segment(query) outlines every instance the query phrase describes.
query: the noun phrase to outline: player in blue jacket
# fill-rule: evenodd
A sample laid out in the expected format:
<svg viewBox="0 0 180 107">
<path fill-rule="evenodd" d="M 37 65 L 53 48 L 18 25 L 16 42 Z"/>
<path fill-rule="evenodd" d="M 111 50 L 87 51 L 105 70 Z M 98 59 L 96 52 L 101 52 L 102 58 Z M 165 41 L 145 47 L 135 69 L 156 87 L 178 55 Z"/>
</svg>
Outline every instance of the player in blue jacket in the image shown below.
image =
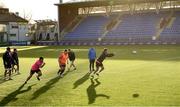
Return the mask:
<svg viewBox="0 0 180 107">
<path fill-rule="evenodd" d="M 94 66 L 95 61 L 96 57 L 96 52 L 94 48 L 90 48 L 88 53 L 89 63 L 90 63 L 89 66 L 90 73 L 93 71 L 95 71 Z"/>
</svg>

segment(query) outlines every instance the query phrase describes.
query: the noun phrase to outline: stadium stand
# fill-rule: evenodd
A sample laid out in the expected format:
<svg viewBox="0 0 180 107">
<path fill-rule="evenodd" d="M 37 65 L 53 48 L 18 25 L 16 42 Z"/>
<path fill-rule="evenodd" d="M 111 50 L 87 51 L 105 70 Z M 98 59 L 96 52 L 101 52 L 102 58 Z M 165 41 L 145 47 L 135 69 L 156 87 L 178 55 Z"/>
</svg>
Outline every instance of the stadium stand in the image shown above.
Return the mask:
<svg viewBox="0 0 180 107">
<path fill-rule="evenodd" d="M 74 31 L 70 32 L 66 35 L 65 35 L 64 39 L 67 40 L 72 40 L 87 39 L 97 39 L 100 35 L 101 37 L 102 33 L 103 27 L 108 20 L 108 17 L 102 16 L 88 16 L 88 17 L 84 19 L 81 23 Z"/>
<path fill-rule="evenodd" d="M 132 2 L 127 2 L 127 0 L 115 0 L 113 1 L 101 0 L 99 1 L 86 1 L 82 2 L 72 3 L 57 4 L 62 16 L 59 17 L 59 32 L 61 32 L 65 29 L 68 24 L 72 22 L 76 17 L 81 16 L 86 17 L 77 25 L 75 22 L 76 27 L 72 27 L 63 35 L 59 35 L 60 40 L 51 44 L 64 45 L 113 45 L 144 44 L 176 44 L 180 43 L 180 17 L 179 0 L 172 0 L 170 3 L 170 0 L 129 0 Z M 43 42 L 38 42 L 39 44 L 43 44 Z M 95 13 L 100 12 L 101 13 Z"/>
<path fill-rule="evenodd" d="M 165 28 L 161 34 L 161 37 L 165 36 L 168 37 L 168 36 L 171 37 L 180 37 L 180 12 L 175 12 L 175 15 L 174 15 L 176 19 L 175 20 L 171 27 L 169 28 Z"/>
<path fill-rule="evenodd" d="M 107 34 L 107 38 L 117 38 L 115 39 L 123 37 L 129 38 L 130 36 L 131 38 L 141 36 L 151 36 L 155 35 L 156 31 L 156 28 L 155 28 L 157 21 L 158 23 L 159 18 L 154 14 L 151 14 L 148 13 L 144 14 L 128 15 L 124 15 L 122 19 L 122 21 L 119 25 L 115 30 L 111 31 Z"/>
<path fill-rule="evenodd" d="M 105 37 L 103 41 L 104 42 L 112 42 L 110 43 L 123 41 L 126 42 L 134 42 L 145 41 L 143 42 L 151 41 L 153 36 L 156 35 L 157 29 L 157 25 L 161 18 L 164 17 L 168 16 L 168 14 L 164 12 L 157 14 L 154 12 L 150 12 L 146 13 L 138 13 L 133 15 L 129 14 L 125 14 L 121 16 L 120 21 L 121 19 L 121 22 L 117 27 L 116 29 L 110 29 L 110 30 Z M 72 40 L 80 40 L 77 42 L 81 42 L 80 39 L 83 39 L 82 43 L 83 42 L 88 42 L 89 39 L 93 39 L 98 40 L 98 38 L 102 36 L 103 29 L 107 22 L 114 19 L 116 17 L 118 17 L 118 14 L 107 17 L 105 16 L 88 16 L 74 31 L 69 33 L 66 35 L 65 36 L 63 40 L 65 41 L 65 40 L 69 42 Z"/>
<path fill-rule="evenodd" d="M 110 29 L 101 42 L 97 40 L 102 36 L 105 26 L 109 21 L 114 19 L 114 17 L 118 17 L 118 13 L 117 15 L 108 16 L 110 17 L 99 15 L 101 16 L 88 16 L 72 31 L 66 34 L 63 39 L 59 45 L 108 45 L 112 45 L 131 44 L 151 44 L 155 43 L 158 44 L 162 42 L 164 42 L 164 44 L 173 42 L 177 41 L 177 37 L 179 40 L 180 36 L 180 17 L 179 12 L 176 12 L 175 15 L 176 18 L 171 27 L 172 28 L 165 28 L 161 34 L 159 39 L 157 40 L 152 40 L 152 37 L 156 35 L 157 29 L 157 25 L 159 22 L 161 18 L 169 16 L 166 12 L 162 12 L 158 14 L 154 12 L 150 12 L 146 13 L 138 13 L 133 15 L 129 14 L 125 14 L 120 17 L 121 22 L 117 27 L 116 29 Z"/>
</svg>

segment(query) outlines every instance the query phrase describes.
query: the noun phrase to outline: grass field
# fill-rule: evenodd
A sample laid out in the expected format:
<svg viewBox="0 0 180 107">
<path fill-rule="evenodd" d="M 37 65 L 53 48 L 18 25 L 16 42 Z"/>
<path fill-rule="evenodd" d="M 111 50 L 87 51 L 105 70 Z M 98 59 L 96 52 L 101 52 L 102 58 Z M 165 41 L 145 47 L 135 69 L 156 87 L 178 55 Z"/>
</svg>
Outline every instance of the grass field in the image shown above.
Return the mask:
<svg viewBox="0 0 180 107">
<path fill-rule="evenodd" d="M 96 76 L 94 79 L 90 79 L 87 73 L 89 71 L 88 66 L 89 63 L 87 57 L 88 49 L 89 47 L 80 46 L 78 47 L 64 47 L 60 46 L 52 47 L 17 47 L 15 48 L 20 49 L 19 53 L 20 61 L 20 69 L 21 75 L 13 75 L 13 80 L 9 81 L 4 81 L 2 80 L 4 68 L 1 59 L 0 64 L 0 106 L 173 106 L 180 106 L 180 46 L 176 45 L 158 45 L 156 46 L 107 46 L 110 52 L 114 52 L 115 56 L 111 58 L 107 58 L 104 62 L 105 69 L 100 75 L 98 80 Z M 75 71 L 66 72 L 66 74 L 62 79 L 57 76 L 58 67 L 57 58 L 60 52 L 67 48 L 71 48 L 75 51 L 77 58 L 76 62 L 77 70 Z M 40 82 L 36 80 L 35 75 L 25 86 L 23 84 L 29 73 L 31 66 L 34 62 L 39 56 L 45 57 L 46 66 L 42 69 L 43 75 Z M 99 56 L 104 47 L 100 45 L 99 47 L 95 47 L 97 51 L 97 55 Z M 2 59 L 2 52 L 4 52 L 5 48 L 0 48 L 0 55 Z M 137 54 L 132 54 L 133 49 L 137 51 Z M 138 94 L 140 96 L 133 97 L 134 94 Z"/>
</svg>

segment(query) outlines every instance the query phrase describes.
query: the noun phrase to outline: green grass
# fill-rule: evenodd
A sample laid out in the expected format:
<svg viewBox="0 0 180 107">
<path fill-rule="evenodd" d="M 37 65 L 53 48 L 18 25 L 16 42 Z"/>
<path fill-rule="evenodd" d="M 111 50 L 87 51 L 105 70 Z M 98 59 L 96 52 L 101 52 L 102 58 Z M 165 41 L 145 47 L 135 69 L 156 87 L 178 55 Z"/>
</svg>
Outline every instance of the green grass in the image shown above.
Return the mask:
<svg viewBox="0 0 180 107">
<path fill-rule="evenodd" d="M 177 45 L 160 45 L 140 46 L 136 46 L 107 46 L 110 52 L 114 52 L 115 56 L 111 58 L 107 58 L 104 62 L 105 69 L 100 75 L 98 81 L 89 79 L 88 75 L 86 75 L 88 71 L 88 63 L 87 55 L 89 47 L 82 46 L 76 47 L 67 47 L 58 46 L 52 47 L 15 47 L 20 49 L 19 53 L 20 61 L 20 69 L 21 75 L 14 75 L 12 81 L 6 81 L 0 80 L 0 105 L 13 106 L 133 106 L 179 106 L 180 104 L 180 47 Z M 75 71 L 66 72 L 65 78 L 58 78 L 57 75 L 58 67 L 57 58 L 60 52 L 66 48 L 72 48 L 76 52 L 77 58 L 76 62 L 77 70 Z M 22 85 L 27 77 L 29 73 L 32 64 L 40 55 L 45 57 L 46 66 L 42 70 L 43 74 L 42 78 L 40 82 L 36 80 L 35 75 L 26 85 Z M 0 78 L 2 78 L 4 69 L 3 70 L 2 59 L 0 62 Z M 99 47 L 95 47 L 97 51 L 98 57 L 104 47 L 100 45 Z M 138 54 L 132 54 L 132 50 L 136 50 Z M 0 57 L 5 48 L 1 48 Z M 138 94 L 138 97 L 133 97 L 133 94 Z M 108 95 L 109 99 L 107 97 Z"/>
</svg>

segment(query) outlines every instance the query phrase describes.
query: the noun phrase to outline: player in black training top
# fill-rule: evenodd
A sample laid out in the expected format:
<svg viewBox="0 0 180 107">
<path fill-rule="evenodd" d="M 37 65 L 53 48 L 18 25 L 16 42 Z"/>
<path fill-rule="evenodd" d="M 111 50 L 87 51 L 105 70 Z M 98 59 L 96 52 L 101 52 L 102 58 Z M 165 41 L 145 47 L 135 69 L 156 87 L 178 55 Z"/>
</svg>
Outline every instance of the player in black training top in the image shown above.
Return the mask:
<svg viewBox="0 0 180 107">
<path fill-rule="evenodd" d="M 74 70 L 76 70 L 76 66 L 75 66 L 74 62 L 76 58 L 75 53 L 70 49 L 68 49 L 68 54 L 70 62 L 70 65 L 69 69 L 70 71 L 71 67 L 74 67 Z"/>
<path fill-rule="evenodd" d="M 19 74 L 20 74 L 19 69 L 19 60 L 17 50 L 15 47 L 14 50 L 12 53 L 13 62 L 12 65 L 12 73 L 14 69 L 16 73 Z M 17 66 L 17 69 L 15 69 L 15 66 Z"/>
<path fill-rule="evenodd" d="M 106 57 L 111 57 L 115 55 L 113 53 L 109 53 L 107 52 L 108 49 L 106 48 L 103 51 L 99 58 L 96 60 L 96 69 L 93 74 L 95 74 L 99 76 L 99 73 L 102 72 L 104 70 L 103 62 L 106 59 Z M 99 69 L 101 67 L 100 72 Z M 93 77 L 93 75 L 92 76 Z M 99 72 L 98 71 L 99 71 Z"/>
<path fill-rule="evenodd" d="M 9 80 L 12 80 L 11 77 L 12 65 L 13 59 L 11 55 L 11 51 L 9 47 L 8 48 L 7 46 L 6 51 L 3 55 L 3 62 L 5 70 L 4 75 L 4 80 L 8 79 L 7 78 L 7 74 L 9 74 Z"/>
</svg>

